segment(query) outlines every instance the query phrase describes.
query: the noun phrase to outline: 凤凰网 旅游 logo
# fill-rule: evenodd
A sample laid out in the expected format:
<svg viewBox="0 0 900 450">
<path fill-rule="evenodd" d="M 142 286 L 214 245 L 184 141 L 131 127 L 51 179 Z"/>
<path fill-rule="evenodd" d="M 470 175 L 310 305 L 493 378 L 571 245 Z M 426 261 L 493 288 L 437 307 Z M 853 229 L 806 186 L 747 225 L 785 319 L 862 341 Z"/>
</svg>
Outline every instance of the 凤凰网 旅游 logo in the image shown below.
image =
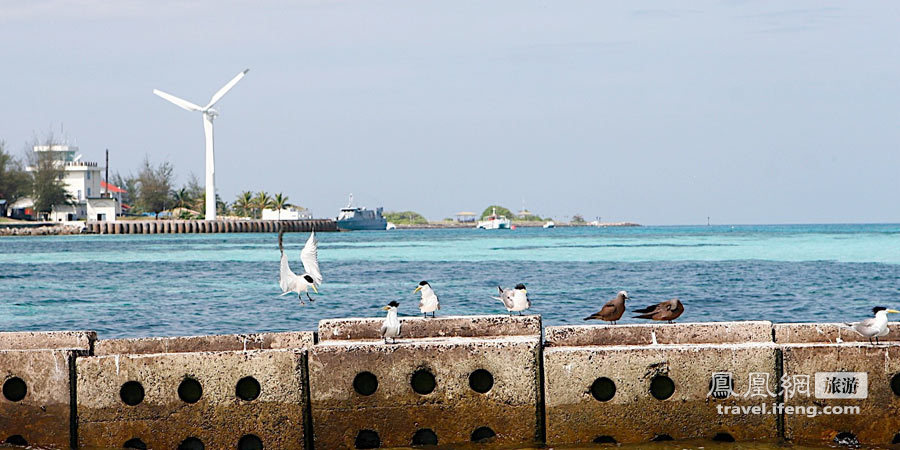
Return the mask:
<svg viewBox="0 0 900 450">
<path fill-rule="evenodd" d="M 719 399 L 732 397 L 755 398 L 771 398 L 782 396 L 787 400 L 797 397 L 814 397 L 820 399 L 862 399 L 867 398 L 868 390 L 868 378 L 866 372 L 817 372 L 812 377 L 807 374 L 786 374 L 781 377 L 779 384 L 771 373 L 763 372 L 752 372 L 748 374 L 746 388 L 735 392 L 735 380 L 732 372 L 714 372 L 710 378 L 708 397 Z"/>
</svg>

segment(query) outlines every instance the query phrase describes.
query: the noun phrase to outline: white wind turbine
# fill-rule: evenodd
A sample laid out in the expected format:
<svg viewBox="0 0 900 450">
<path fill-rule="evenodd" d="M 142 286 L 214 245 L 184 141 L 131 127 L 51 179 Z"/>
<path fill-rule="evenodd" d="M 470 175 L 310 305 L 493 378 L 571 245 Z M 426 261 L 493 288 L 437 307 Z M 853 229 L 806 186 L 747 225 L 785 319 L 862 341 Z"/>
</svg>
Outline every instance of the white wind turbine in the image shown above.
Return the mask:
<svg viewBox="0 0 900 450">
<path fill-rule="evenodd" d="M 206 170 L 205 187 L 206 191 L 205 214 L 206 220 L 216 220 L 216 215 L 214 154 L 213 137 L 213 120 L 219 113 L 212 107 L 245 76 L 249 69 L 245 69 L 214 94 L 206 106 L 202 107 L 154 88 L 153 93 L 186 110 L 202 112 L 206 146 Z"/>
</svg>

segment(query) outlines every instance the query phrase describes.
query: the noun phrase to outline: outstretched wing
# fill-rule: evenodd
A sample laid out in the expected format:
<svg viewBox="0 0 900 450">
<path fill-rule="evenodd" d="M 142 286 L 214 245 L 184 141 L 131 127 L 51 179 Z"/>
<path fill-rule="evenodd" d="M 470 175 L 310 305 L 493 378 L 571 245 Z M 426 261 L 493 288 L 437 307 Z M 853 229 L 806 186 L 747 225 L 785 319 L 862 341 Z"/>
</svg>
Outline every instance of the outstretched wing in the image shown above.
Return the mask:
<svg viewBox="0 0 900 450">
<path fill-rule="evenodd" d="M 279 280 L 279 284 L 283 292 L 289 292 L 291 287 L 298 276 L 292 272 L 290 268 L 287 255 L 282 250 L 281 254 L 280 267 Z"/>
<path fill-rule="evenodd" d="M 301 252 L 300 257 L 305 273 L 309 274 L 317 285 L 321 284 L 323 280 L 319 267 L 317 255 L 317 244 L 318 242 L 314 232 L 311 232 L 310 236 Z"/>
<path fill-rule="evenodd" d="M 513 292 L 512 288 L 507 290 L 503 291 L 500 298 L 506 308 L 509 309 L 513 308 L 514 304 L 513 299 Z"/>
</svg>

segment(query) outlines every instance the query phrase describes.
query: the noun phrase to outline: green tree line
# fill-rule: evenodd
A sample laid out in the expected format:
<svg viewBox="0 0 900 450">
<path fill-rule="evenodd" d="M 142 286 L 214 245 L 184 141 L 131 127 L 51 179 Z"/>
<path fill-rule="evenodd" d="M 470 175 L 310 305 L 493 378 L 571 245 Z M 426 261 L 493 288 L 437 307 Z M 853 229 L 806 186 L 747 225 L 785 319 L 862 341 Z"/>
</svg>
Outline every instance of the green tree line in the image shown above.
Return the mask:
<svg viewBox="0 0 900 450">
<path fill-rule="evenodd" d="M 39 217 L 45 217 L 51 212 L 54 205 L 74 204 L 75 200 L 67 191 L 64 184 L 65 168 L 54 159 L 51 152 L 33 152 L 34 145 L 54 145 L 56 140 L 50 134 L 42 142 L 36 139 L 26 145 L 25 157 L 18 158 L 7 150 L 6 143 L 0 140 L 0 197 L 10 205 L 23 198 L 30 197 L 34 203 L 34 209 Z M 123 189 L 122 202 L 132 214 L 154 213 L 158 218 L 161 212 L 179 209 L 179 218 L 202 218 L 205 210 L 205 189 L 194 174 L 180 187 L 175 187 L 174 168 L 170 162 L 154 163 L 146 156 L 136 174 L 113 173 L 110 183 Z M 257 192 L 245 191 L 238 194 L 234 202 L 229 204 L 216 195 L 217 211 L 219 215 L 233 215 L 243 217 L 260 218 L 264 209 L 280 210 L 293 206 L 286 195 L 278 193 L 273 196 L 264 191 Z"/>
</svg>

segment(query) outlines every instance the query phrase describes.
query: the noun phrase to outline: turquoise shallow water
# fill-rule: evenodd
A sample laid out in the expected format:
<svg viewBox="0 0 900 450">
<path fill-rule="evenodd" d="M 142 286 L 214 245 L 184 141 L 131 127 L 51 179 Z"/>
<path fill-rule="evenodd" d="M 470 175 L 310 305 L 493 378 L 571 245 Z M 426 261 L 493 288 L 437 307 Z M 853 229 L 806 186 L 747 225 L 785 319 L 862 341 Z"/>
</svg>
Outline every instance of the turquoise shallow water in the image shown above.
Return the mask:
<svg viewBox="0 0 900 450">
<path fill-rule="evenodd" d="M 900 307 L 900 225 L 792 225 L 784 226 L 750 226 L 526 229 L 489 231 L 464 229 L 336 233 L 321 233 L 319 255 L 325 282 L 317 302 L 301 307 L 295 297 L 279 297 L 277 235 L 273 234 L 164 235 L 13 237 L 0 239 L 0 328 L 6 330 L 95 329 L 104 337 L 225 333 L 314 329 L 320 318 L 381 315 L 380 306 L 397 299 L 405 316 L 415 314 L 416 297 L 411 294 L 418 280 L 428 279 L 442 298 L 442 314 L 503 313 L 500 303 L 490 299 L 498 285 L 526 284 L 534 305 L 531 312 L 542 314 L 546 325 L 578 323 L 621 289 L 630 291 L 632 308 L 678 296 L 687 306 L 682 321 L 765 319 L 775 321 L 834 321 L 864 318 L 873 305 Z M 299 252 L 307 235 L 288 234 L 285 241 L 295 268 L 299 268 Z"/>
</svg>

